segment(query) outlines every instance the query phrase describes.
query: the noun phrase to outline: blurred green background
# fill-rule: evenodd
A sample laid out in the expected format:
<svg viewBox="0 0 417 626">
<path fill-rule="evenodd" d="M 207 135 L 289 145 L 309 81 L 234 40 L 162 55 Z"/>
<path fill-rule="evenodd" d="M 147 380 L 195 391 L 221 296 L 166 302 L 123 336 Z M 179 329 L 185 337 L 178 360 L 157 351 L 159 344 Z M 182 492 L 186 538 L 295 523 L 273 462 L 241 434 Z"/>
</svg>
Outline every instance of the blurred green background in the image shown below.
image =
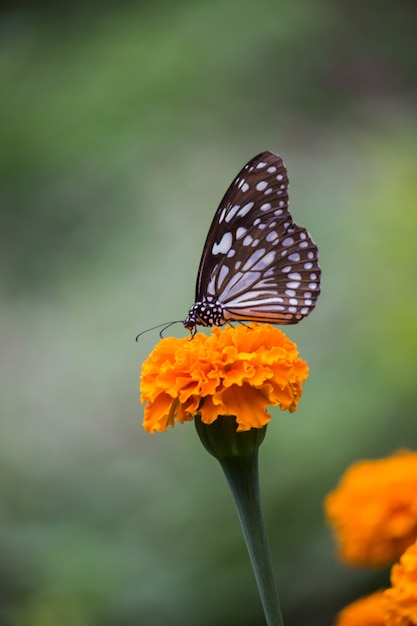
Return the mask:
<svg viewBox="0 0 417 626">
<path fill-rule="evenodd" d="M 191 423 L 154 436 L 144 433 L 137 386 L 141 364 L 157 341 L 157 332 L 148 333 L 136 344 L 134 335 L 155 323 L 184 318 L 193 301 L 195 277 L 204 240 L 217 204 L 241 165 L 265 148 L 282 154 L 289 168 L 291 205 L 295 220 L 309 228 L 320 249 L 323 278 L 322 294 L 314 314 L 297 327 L 286 329 L 312 368 L 298 412 L 292 415 L 276 411 L 261 451 L 261 480 L 266 518 L 286 626 L 327 626 L 342 605 L 388 582 L 388 574 L 346 569 L 335 559 L 333 539 L 323 520 L 322 501 L 347 466 L 358 458 L 383 456 L 401 447 L 417 447 L 417 279 L 417 151 L 415 23 L 417 8 L 413 1 L 305 0 L 220 1 L 160 0 L 155 2 L 53 3 L 2 2 L 0 9 L 0 220 L 1 254 L 0 626 L 256 626 L 264 623 L 256 588 L 231 499 L 219 466 L 202 448 Z"/>
</svg>

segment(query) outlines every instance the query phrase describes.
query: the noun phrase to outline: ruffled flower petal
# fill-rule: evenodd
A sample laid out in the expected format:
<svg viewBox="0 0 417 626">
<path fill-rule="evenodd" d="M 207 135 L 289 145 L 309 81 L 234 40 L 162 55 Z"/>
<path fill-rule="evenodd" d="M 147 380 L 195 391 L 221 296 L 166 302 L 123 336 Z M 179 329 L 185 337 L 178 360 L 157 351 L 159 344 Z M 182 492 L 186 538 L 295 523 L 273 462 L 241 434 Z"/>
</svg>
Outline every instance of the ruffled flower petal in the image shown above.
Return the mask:
<svg viewBox="0 0 417 626">
<path fill-rule="evenodd" d="M 239 432 L 262 427 L 271 419 L 266 406 L 279 406 L 283 410 L 295 411 L 302 393 L 302 384 L 308 376 L 308 365 L 298 355 L 297 347 L 282 331 L 268 324 L 254 324 L 249 327 L 240 324 L 236 327 L 214 328 L 209 336 L 198 332 L 191 341 L 188 336 L 182 339 L 167 338 L 160 341 L 143 365 L 141 379 L 141 400 L 145 405 L 144 427 L 148 432 L 163 431 L 177 421 L 181 423 L 192 419 L 197 413 L 205 424 L 213 423 L 219 415 L 231 415 L 236 417 Z"/>
<path fill-rule="evenodd" d="M 353 602 L 340 611 L 333 626 L 385 626 L 384 595 L 384 591 L 379 591 L 367 596 L 359 599 Z"/>
<path fill-rule="evenodd" d="M 384 459 L 357 462 L 347 470 L 336 489 L 329 494 L 325 501 L 325 509 L 328 521 L 333 527 L 341 559 L 350 565 L 382 567 L 393 563 L 417 538 L 417 452 L 402 451 Z"/>
<path fill-rule="evenodd" d="M 407 549 L 401 558 L 399 563 L 393 566 L 391 573 L 391 587 L 384 592 L 386 619 L 386 626 L 417 626 L 417 541 Z"/>
</svg>

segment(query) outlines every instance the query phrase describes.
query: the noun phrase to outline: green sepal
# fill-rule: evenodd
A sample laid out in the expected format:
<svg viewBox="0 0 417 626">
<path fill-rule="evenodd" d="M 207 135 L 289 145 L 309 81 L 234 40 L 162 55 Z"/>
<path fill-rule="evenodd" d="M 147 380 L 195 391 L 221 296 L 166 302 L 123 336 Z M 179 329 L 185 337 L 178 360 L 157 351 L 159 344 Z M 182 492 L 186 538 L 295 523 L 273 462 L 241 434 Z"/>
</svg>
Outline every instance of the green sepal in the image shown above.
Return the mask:
<svg viewBox="0 0 417 626">
<path fill-rule="evenodd" d="M 266 433 L 267 426 L 260 428 L 253 428 L 247 431 L 237 432 L 237 424 L 235 416 L 220 416 L 211 424 L 204 423 L 201 419 L 201 415 L 196 415 L 194 420 L 196 429 L 201 441 L 208 452 L 219 460 L 226 458 L 233 457 L 246 458 L 252 455 L 259 447 L 263 441 Z"/>
</svg>

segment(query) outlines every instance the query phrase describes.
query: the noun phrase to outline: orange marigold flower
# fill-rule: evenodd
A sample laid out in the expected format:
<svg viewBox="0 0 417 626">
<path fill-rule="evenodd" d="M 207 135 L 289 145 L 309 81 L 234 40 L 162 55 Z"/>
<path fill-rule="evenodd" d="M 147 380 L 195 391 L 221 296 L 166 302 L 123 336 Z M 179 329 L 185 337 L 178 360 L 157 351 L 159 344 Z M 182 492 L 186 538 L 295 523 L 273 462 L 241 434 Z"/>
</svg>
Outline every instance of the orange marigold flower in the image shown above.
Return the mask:
<svg viewBox="0 0 417 626">
<path fill-rule="evenodd" d="M 340 556 L 347 563 L 353 565 L 379 567 L 393 563 L 417 537 L 417 452 L 401 451 L 391 456 L 377 460 L 360 461 L 352 465 L 345 473 L 336 489 L 329 494 L 325 501 L 325 509 L 328 520 L 333 527 L 338 545 Z"/>
<path fill-rule="evenodd" d="M 417 542 L 408 548 L 401 558 L 399 563 L 393 566 L 391 573 L 391 581 L 392 587 L 385 591 L 384 596 L 385 603 L 386 621 L 387 626 L 417 626 Z"/>
<path fill-rule="evenodd" d="M 254 324 L 249 327 L 242 325 L 236 327 L 214 328 L 209 336 L 198 332 L 191 341 L 189 336 L 181 339 L 171 338 L 161 339 L 143 365 L 141 379 L 141 401 L 145 404 L 144 428 L 150 432 L 166 430 L 167 426 L 173 427 L 175 420 L 182 423 L 193 419 L 196 414 L 201 415 L 201 420 L 209 425 L 220 415 L 231 415 L 236 417 L 239 432 L 255 428 L 261 428 L 271 419 L 265 407 L 279 405 L 282 410 L 295 411 L 302 393 L 302 384 L 308 376 L 308 364 L 299 357 L 296 345 L 280 330 L 268 324 Z"/>
<path fill-rule="evenodd" d="M 385 626 L 384 595 L 384 591 L 378 591 L 370 595 L 359 599 L 346 606 L 337 616 L 334 626 Z"/>
</svg>

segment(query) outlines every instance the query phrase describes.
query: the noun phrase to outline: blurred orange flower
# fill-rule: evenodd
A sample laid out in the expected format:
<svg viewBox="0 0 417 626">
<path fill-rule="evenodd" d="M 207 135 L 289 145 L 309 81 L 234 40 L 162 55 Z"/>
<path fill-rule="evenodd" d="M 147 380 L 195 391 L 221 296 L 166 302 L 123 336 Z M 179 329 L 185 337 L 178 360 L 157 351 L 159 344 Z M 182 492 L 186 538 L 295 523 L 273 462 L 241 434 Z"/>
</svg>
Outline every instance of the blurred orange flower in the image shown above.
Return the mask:
<svg viewBox="0 0 417 626">
<path fill-rule="evenodd" d="M 384 600 L 384 591 L 377 591 L 377 592 L 359 599 L 346 606 L 337 616 L 334 626 L 385 626 L 385 615 L 383 606 Z"/>
<path fill-rule="evenodd" d="M 417 542 L 408 548 L 401 558 L 399 563 L 393 566 L 391 573 L 391 581 L 392 587 L 386 590 L 384 594 L 386 619 L 386 626 L 417 626 Z"/>
<path fill-rule="evenodd" d="M 196 414 L 201 415 L 202 422 L 209 424 L 215 421 L 219 415 L 231 415 L 236 417 L 239 432 L 255 428 L 261 428 L 271 419 L 265 407 L 278 405 L 283 410 L 295 411 L 302 393 L 302 384 L 308 376 L 308 364 L 298 356 L 297 346 L 280 330 L 268 324 L 253 324 L 249 326 L 239 325 L 235 327 L 213 328 L 209 336 L 198 332 L 191 341 L 189 336 L 181 339 L 171 338 L 161 339 L 143 365 L 141 379 L 141 401 L 145 404 L 144 428 L 150 432 L 166 430 L 167 426 L 173 427 L 175 420 L 182 423 L 193 419 Z"/>
<path fill-rule="evenodd" d="M 393 563 L 417 537 L 417 452 L 401 451 L 389 457 L 377 460 L 360 461 L 351 466 L 345 473 L 336 489 L 327 495 L 325 502 L 325 511 L 329 522 L 332 526 L 337 540 L 340 556 L 346 563 L 359 566 L 383 566 Z"/>
</svg>

